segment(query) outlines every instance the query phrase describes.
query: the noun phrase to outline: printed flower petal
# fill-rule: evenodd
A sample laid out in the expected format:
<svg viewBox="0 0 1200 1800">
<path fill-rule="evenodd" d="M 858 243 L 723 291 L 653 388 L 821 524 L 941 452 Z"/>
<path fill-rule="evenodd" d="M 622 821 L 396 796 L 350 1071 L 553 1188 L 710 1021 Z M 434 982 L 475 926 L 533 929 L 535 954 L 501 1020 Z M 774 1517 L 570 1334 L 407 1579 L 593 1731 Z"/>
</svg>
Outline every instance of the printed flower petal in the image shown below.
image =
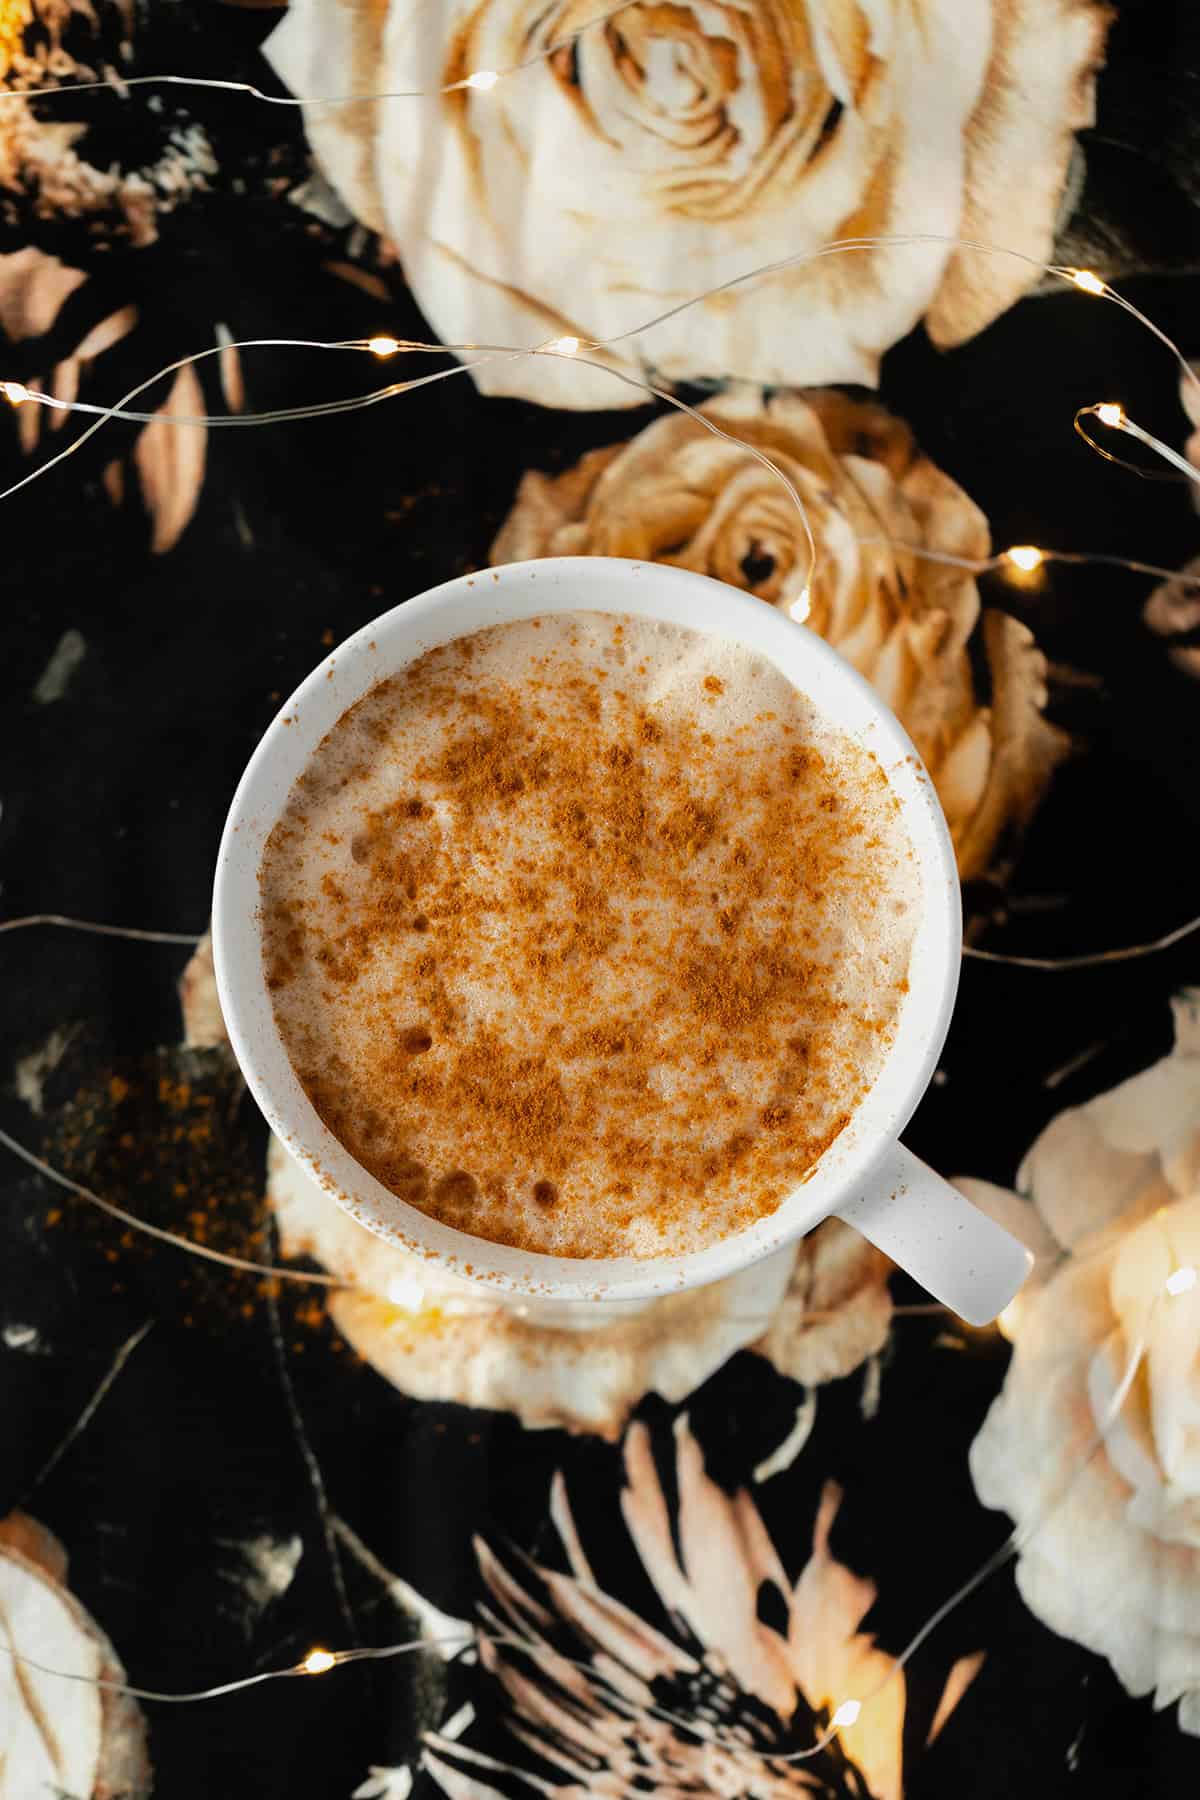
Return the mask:
<svg viewBox="0 0 1200 1800">
<path fill-rule="evenodd" d="M 199 381 L 190 365 L 177 372 L 167 399 L 139 438 L 133 457 L 140 478 L 144 503 L 152 521 L 151 551 L 160 554 L 172 549 L 193 517 L 204 480 L 207 432 L 204 427 L 175 422 L 204 416 L 207 410 Z"/>
<path fill-rule="evenodd" d="M 639 1422 L 626 1434 L 623 1515 L 642 1567 L 670 1623 L 667 1636 L 596 1585 L 558 1476 L 553 1512 L 572 1567 L 588 1569 L 586 1583 L 523 1557 L 510 1570 L 480 1545 L 480 1574 L 505 1619 L 536 1619 L 514 1644 L 489 1606 L 481 1609 L 480 1661 L 513 1710 L 506 1721 L 512 1739 L 533 1757 L 569 1777 L 566 1785 L 547 1785 L 519 1765 L 434 1736 L 423 1763 L 452 1800 L 486 1800 L 493 1791 L 481 1771 L 515 1776 L 548 1796 L 624 1796 L 635 1789 L 656 1800 L 689 1795 L 768 1800 L 821 1792 L 901 1800 L 905 1676 L 859 1627 L 877 1598 L 874 1584 L 852 1573 L 833 1556 L 829 1543 L 842 1495 L 831 1482 L 823 1490 L 809 1561 L 793 1584 L 749 1492 L 726 1493 L 712 1480 L 685 1417 L 674 1430 L 674 1504 L 669 1505 L 648 1428 Z M 849 1699 L 862 1703 L 855 1723 L 839 1728 L 834 1747 L 788 1762 Z M 934 1723 L 934 1736 L 964 1694 L 983 1658 L 976 1655 L 955 1665 Z M 762 1584 L 771 1584 L 787 1622 L 785 1635 L 758 1619 Z M 535 1589 L 549 1597 L 551 1612 L 532 1595 Z"/>
<path fill-rule="evenodd" d="M 1200 1265 L 1200 1057 L 1197 1053 L 1198 995 L 1193 989 L 1175 1003 L 1177 1042 L 1169 1056 L 1108 1094 L 1059 1115 L 1034 1143 L 1019 1176 L 1029 1200 L 1010 1200 L 1034 1211 L 1065 1252 L 1042 1287 L 1028 1289 L 1006 1316 L 1015 1349 L 1004 1386 L 971 1450 L 971 1471 L 981 1501 L 1008 1512 L 1027 1540 L 1021 1548 L 1016 1579 L 1026 1603 L 1049 1627 L 1105 1656 L 1130 1694 L 1152 1694 L 1157 1708 L 1180 1702 L 1180 1729 L 1200 1735 L 1200 1506 L 1200 1287 L 1175 1291 L 1166 1284 L 1178 1269 Z"/>
</svg>

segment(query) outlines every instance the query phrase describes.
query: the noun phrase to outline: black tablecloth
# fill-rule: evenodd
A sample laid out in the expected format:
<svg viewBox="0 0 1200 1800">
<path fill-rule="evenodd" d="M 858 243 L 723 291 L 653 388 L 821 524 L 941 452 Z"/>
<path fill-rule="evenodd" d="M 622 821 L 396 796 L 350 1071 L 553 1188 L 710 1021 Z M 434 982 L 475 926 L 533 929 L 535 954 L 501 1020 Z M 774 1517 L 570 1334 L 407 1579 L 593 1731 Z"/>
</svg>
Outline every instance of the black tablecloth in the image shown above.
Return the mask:
<svg viewBox="0 0 1200 1800">
<path fill-rule="evenodd" d="M 401 1395 L 343 1345 L 311 1293 L 281 1291 L 136 1236 L 4 1155 L 0 1237 L 0 1512 L 22 1505 L 68 1547 L 71 1588 L 112 1641 L 135 1685 L 187 1691 L 298 1660 L 314 1645 L 394 1644 L 414 1635 L 415 1615 L 395 1576 L 452 1619 L 474 1620 L 488 1599 L 476 1539 L 554 1611 L 530 1563 L 566 1568 L 549 1507 L 559 1470 L 598 1586 L 662 1630 L 672 1628 L 634 1555 L 618 1503 L 625 1480 L 620 1446 Z M 0 903 L 5 918 L 46 911 L 199 935 L 205 929 L 216 844 L 232 789 L 262 729 L 327 646 L 409 595 L 482 564 L 524 469 L 563 470 L 585 449 L 626 437 L 643 415 L 565 414 L 479 395 L 466 376 L 344 420 L 209 434 L 203 491 L 175 548 L 157 555 L 133 470 L 137 427 L 112 424 L 75 457 L 4 503 L 5 704 L 0 716 Z M 894 1320 L 873 1409 L 861 1371 L 821 1390 L 813 1435 L 790 1469 L 753 1487 L 752 1474 L 792 1427 L 800 1391 L 752 1354 L 738 1354 L 682 1408 L 649 1397 L 638 1410 L 672 1500 L 683 1411 L 711 1479 L 726 1493 L 746 1485 L 790 1578 L 806 1563 L 824 1485 L 844 1489 L 832 1550 L 879 1590 L 866 1627 L 893 1652 L 1004 1538 L 1009 1522 L 977 1502 L 966 1452 L 1005 1376 L 1005 1339 L 919 1313 Z M 1 937 L 3 1121 L 13 1135 L 139 1215 L 257 1259 L 275 1251 L 261 1196 L 265 1131 L 221 1051 L 182 1052 L 176 985 L 188 950 L 42 929 Z M 1037 594 L 985 577 L 986 599 L 1030 621 L 1052 664 L 1078 677 L 1056 687 L 1055 715 L 1077 742 L 1029 831 L 1003 918 L 976 935 L 985 947 L 1050 955 L 1135 943 L 1170 929 L 1194 908 L 1194 849 L 1200 824 L 1196 689 L 1140 618 L 1150 580 L 1091 565 L 1053 568 Z M 179 91 L 165 116 L 202 121 L 220 154 L 220 173 L 138 250 L 12 200 L 6 250 L 32 242 L 88 275 L 44 330 L 4 349 L 6 379 L 43 375 L 115 306 L 136 305 L 137 325 L 104 360 L 105 398 L 226 328 L 236 338 L 427 334 L 393 266 L 292 202 L 307 169 L 299 120 L 250 101 Z M 1197 547 L 1197 524 L 1184 486 L 1146 484 L 1096 458 L 1070 431 L 1075 408 L 1114 396 L 1172 444 L 1184 437 L 1173 359 L 1117 310 L 1064 292 L 1025 299 L 970 345 L 941 356 L 917 333 L 886 357 L 881 395 L 986 512 L 997 545 L 1026 541 L 1179 565 Z M 1167 1713 L 1125 1695 L 1106 1662 L 1048 1629 L 1023 1605 L 1009 1563 L 948 1618 L 908 1667 L 904 1791 L 910 1796 L 1186 1794 L 1200 1777 L 1200 1748 Z M 1053 1114 L 1154 1061 L 1170 1044 L 1169 996 L 1197 969 L 1195 939 L 1159 956 L 1070 974 L 967 964 L 940 1084 L 925 1099 L 909 1139 L 938 1168 L 1011 1184 L 1018 1159 Z M 420 1737 L 470 1700 L 476 1715 L 461 1742 L 555 1783 L 569 1777 L 505 1731 L 496 1679 L 474 1661 L 422 1654 L 190 1705 L 145 1704 L 157 1791 L 170 1797 L 340 1795 L 417 1757 Z M 1200 350 L 1191 21 L 1148 5 L 1121 10 L 1077 223 L 1131 270 L 1121 288 L 1188 351 Z M 271 14 L 164 7 L 146 22 L 136 65 L 271 78 L 253 47 Z M 318 353 L 246 351 L 241 364 L 250 408 L 339 397 L 359 376 Z M 115 149 L 166 128 L 146 99 L 99 96 L 90 117 Z M 951 1664 L 981 1650 L 984 1666 L 933 1745 L 924 1745 Z M 125 1343 L 149 1325 L 80 1434 L 38 1477 Z M 859 1794 L 858 1777 L 835 1750 L 813 1765 L 828 1794 Z M 38 684 L 67 632 L 81 653 L 49 700 Z M 25 472 L 14 416 L 0 422 L 5 477 Z M 685 1760 L 677 1792 L 737 1792 Z M 517 1778 L 475 1766 L 472 1779 L 506 1793 L 530 1792 Z M 128 472 L 119 505 L 101 477 L 115 459 Z M 349 265 L 386 284 L 387 300 L 345 277 Z M 50 1044 L 33 1090 L 16 1068 Z M 812 1737 L 802 1708 L 784 1747 Z M 222 402 L 211 364 L 202 381 L 213 410 Z M 1003 896 L 968 896 L 984 920 Z M 754 1793 L 784 1792 L 782 1765 Z M 1160 155 L 1156 124 L 1178 126 Z M 923 1298 L 897 1276 L 897 1300 Z"/>
</svg>

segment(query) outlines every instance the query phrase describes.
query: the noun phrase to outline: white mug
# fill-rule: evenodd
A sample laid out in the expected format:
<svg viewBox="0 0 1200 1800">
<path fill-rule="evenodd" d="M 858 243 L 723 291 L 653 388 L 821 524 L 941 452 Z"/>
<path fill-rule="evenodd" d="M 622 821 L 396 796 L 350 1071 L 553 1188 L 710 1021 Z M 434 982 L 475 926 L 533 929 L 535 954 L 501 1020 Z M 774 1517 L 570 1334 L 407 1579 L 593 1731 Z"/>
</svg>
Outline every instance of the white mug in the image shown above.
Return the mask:
<svg viewBox="0 0 1200 1800">
<path fill-rule="evenodd" d="M 363 1225 L 397 1247 L 504 1296 L 545 1302 L 640 1301 L 725 1278 L 778 1251 L 831 1215 L 849 1222 L 967 1322 L 986 1324 L 1013 1299 L 1031 1264 L 1022 1246 L 904 1148 L 898 1138 L 931 1079 L 946 1034 L 957 985 L 962 943 L 959 886 L 951 842 L 934 788 L 907 736 L 864 679 L 815 634 L 764 603 L 711 578 L 665 565 L 586 556 L 525 562 L 454 580 L 402 604 L 366 626 L 329 654 L 279 711 L 253 755 L 236 792 L 220 846 L 213 909 L 214 964 L 226 1026 L 246 1080 L 270 1125 L 299 1164 Z M 259 873 L 264 846 L 296 780 L 341 715 L 375 685 L 435 646 L 504 621 L 580 609 L 647 617 L 730 638 L 767 657 L 836 727 L 876 756 L 900 805 L 922 876 L 922 903 L 905 996 L 884 1068 L 836 1140 L 774 1213 L 695 1253 L 650 1258 L 580 1259 L 537 1254 L 474 1237 L 429 1217 L 391 1193 L 353 1158 L 322 1122 L 297 1079 L 275 1023 L 260 940 Z"/>
</svg>

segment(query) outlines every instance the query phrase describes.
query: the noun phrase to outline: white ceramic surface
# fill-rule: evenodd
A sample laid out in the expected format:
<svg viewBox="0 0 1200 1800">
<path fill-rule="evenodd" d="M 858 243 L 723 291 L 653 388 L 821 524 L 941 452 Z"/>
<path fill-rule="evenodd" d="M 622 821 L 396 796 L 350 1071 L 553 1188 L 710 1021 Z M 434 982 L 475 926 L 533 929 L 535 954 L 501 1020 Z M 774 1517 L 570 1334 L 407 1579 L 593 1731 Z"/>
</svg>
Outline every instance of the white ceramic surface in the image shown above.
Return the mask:
<svg viewBox="0 0 1200 1800">
<path fill-rule="evenodd" d="M 1029 1266 L 1026 1251 L 896 1142 L 932 1075 L 946 1032 L 956 990 L 961 948 L 959 887 L 951 843 L 934 789 L 905 733 L 864 680 L 817 636 L 751 597 L 712 579 L 663 565 L 584 556 L 514 564 L 453 581 L 396 607 L 333 650 L 281 709 L 256 750 L 236 791 L 219 852 L 213 912 L 214 955 L 221 1005 L 235 1052 L 260 1108 L 291 1153 L 359 1222 L 401 1247 L 509 1294 L 564 1301 L 640 1299 L 710 1282 L 757 1262 L 834 1213 L 847 1218 L 935 1294 L 972 1322 L 989 1320 L 1013 1297 Z M 768 657 L 832 722 L 876 755 L 901 803 L 923 877 L 923 908 L 894 1045 L 878 1079 L 848 1125 L 808 1177 L 769 1218 L 703 1251 L 675 1258 L 571 1259 L 537 1255 L 481 1240 L 434 1221 L 394 1196 L 357 1163 L 323 1125 L 300 1086 L 276 1029 L 260 946 L 258 875 L 264 844 L 297 777 L 326 733 L 368 689 L 432 647 L 502 621 L 573 609 L 643 615 L 735 639 Z"/>
</svg>

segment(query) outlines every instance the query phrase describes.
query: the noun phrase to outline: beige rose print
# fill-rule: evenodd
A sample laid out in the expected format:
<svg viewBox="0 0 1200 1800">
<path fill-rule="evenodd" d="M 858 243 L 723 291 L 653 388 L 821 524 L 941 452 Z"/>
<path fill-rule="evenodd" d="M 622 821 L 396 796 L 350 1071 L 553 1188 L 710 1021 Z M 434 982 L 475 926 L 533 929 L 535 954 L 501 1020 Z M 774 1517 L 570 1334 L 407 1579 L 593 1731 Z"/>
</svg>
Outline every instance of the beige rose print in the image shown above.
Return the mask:
<svg viewBox="0 0 1200 1800">
<path fill-rule="evenodd" d="M 880 408 L 829 391 L 801 394 L 725 394 L 699 410 L 739 442 L 714 436 L 689 416 L 675 414 L 656 421 L 625 444 L 591 452 L 558 479 L 527 472 L 514 507 L 491 550 L 494 563 L 544 556 L 592 554 L 660 560 L 724 580 L 803 618 L 869 679 L 911 735 L 937 786 L 964 879 L 980 875 L 1006 854 L 1035 808 L 1067 742 L 1045 719 L 1045 662 L 1026 627 L 1004 613 L 981 609 L 977 583 L 970 573 L 911 553 L 915 548 L 980 562 L 991 552 L 987 521 L 967 495 L 919 452 L 907 427 Z M 819 555 L 813 576 L 801 517 L 777 477 L 741 447 L 743 443 L 764 453 L 795 483 L 809 516 Z M 972 672 L 971 647 L 980 638 L 989 670 L 991 695 L 984 701 Z"/>
</svg>

